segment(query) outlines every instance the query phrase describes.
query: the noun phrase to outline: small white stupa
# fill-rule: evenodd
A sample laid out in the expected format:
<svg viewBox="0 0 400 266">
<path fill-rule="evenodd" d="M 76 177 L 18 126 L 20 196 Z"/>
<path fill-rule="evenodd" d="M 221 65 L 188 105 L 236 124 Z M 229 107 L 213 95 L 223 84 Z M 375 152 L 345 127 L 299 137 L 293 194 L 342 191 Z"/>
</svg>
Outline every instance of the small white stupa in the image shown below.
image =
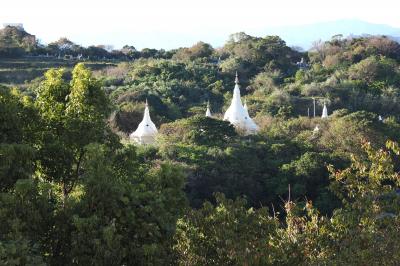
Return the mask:
<svg viewBox="0 0 400 266">
<path fill-rule="evenodd" d="M 238 76 L 236 71 L 235 85 L 233 93 L 233 97 L 231 103 L 224 116 L 224 120 L 228 121 L 237 128 L 243 130 L 248 134 L 254 134 L 258 131 L 258 127 L 255 123 L 250 117 L 247 110 L 247 105 L 244 107 L 241 102 L 239 82 Z"/>
<path fill-rule="evenodd" d="M 258 127 L 255 123 L 250 117 L 249 113 L 248 112 L 247 101 L 245 100 L 244 108 L 246 117 L 249 118 L 245 121 L 247 121 L 247 129 L 251 131 L 249 132 L 256 133 L 258 131 Z"/>
<path fill-rule="evenodd" d="M 320 129 L 319 130 L 319 125 L 317 124 L 314 129 L 313 132 L 314 134 L 318 133 Z"/>
<path fill-rule="evenodd" d="M 321 118 L 324 119 L 324 118 L 328 118 L 328 113 L 327 108 L 325 102 L 324 104 Z"/>
<path fill-rule="evenodd" d="M 212 115 L 210 110 L 210 106 L 209 101 L 207 104 L 206 117 L 210 117 L 211 119 Z"/>
<path fill-rule="evenodd" d="M 130 139 L 132 139 L 138 143 L 141 144 L 151 144 L 155 143 L 155 138 L 158 131 L 155 125 L 152 121 L 150 117 L 148 103 L 146 98 L 146 101 L 143 119 L 138 126 L 138 128 L 134 132 L 130 134 Z"/>
<path fill-rule="evenodd" d="M 248 116 L 248 108 L 246 99 L 245 97 L 245 101 L 244 108 L 246 113 Z"/>
</svg>

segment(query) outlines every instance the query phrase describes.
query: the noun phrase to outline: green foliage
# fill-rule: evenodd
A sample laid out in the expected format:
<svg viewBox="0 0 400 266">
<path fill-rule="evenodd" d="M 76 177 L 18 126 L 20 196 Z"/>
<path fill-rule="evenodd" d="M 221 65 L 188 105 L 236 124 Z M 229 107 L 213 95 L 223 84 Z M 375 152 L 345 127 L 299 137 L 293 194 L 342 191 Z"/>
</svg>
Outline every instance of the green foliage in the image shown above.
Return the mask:
<svg viewBox="0 0 400 266">
<path fill-rule="evenodd" d="M 334 181 L 331 187 L 343 201 L 345 207 L 335 213 L 332 222 L 336 230 L 335 238 L 342 244 L 332 246 L 336 255 L 334 262 L 345 264 L 359 264 L 363 262 L 373 264 L 391 264 L 397 261 L 400 247 L 394 237 L 399 231 L 398 215 L 399 211 L 399 197 L 396 190 L 399 186 L 398 179 L 398 173 L 394 171 L 393 158 L 393 153 L 398 154 L 398 144 L 390 141 L 386 144 L 387 150 L 382 149 L 376 150 L 368 143 L 363 144 L 367 159 L 354 156 L 352 166 L 342 171 L 331 170 Z"/>
<path fill-rule="evenodd" d="M 150 168 L 140 169 L 133 147 L 128 147 L 123 150 L 118 151 L 114 158 L 109 158 L 103 147 L 91 146 L 86 156 L 92 158 L 87 163 L 81 199 L 77 205 L 77 212 L 74 216 L 72 222 L 73 223 L 71 259 L 80 264 L 105 265 L 119 265 L 123 264 L 136 265 L 156 265 L 169 260 L 170 249 L 175 223 L 185 206 L 185 199 L 181 189 L 183 185 L 183 176 L 178 167 L 164 164 L 158 169 Z"/>
<path fill-rule="evenodd" d="M 364 147 L 368 160 L 354 158 L 351 167 L 340 171 L 331 170 L 333 180 L 332 189 L 344 200 L 344 206 L 336 210 L 330 219 L 320 215 L 309 201 L 302 207 L 289 200 L 285 204 L 286 219 L 284 225 L 271 217 L 265 209 L 254 210 L 245 208 L 245 201 L 227 201 L 218 194 L 216 206 L 207 203 L 200 209 L 187 214 L 178 224 L 175 249 L 178 254 L 179 264 L 184 265 L 214 264 L 223 265 L 241 264 L 256 265 L 361 265 L 396 264 L 400 247 L 396 240 L 400 228 L 398 219 L 400 198 L 394 189 L 398 186 L 398 174 L 394 169 L 391 152 L 399 153 L 398 143 L 388 142 L 386 147 L 390 150 L 374 150 L 367 142 Z"/>
<path fill-rule="evenodd" d="M 28 100 L 20 95 L 17 90 L 0 87 L 0 191 L 4 191 L 10 189 L 19 178 L 28 178 L 32 173 L 34 169 L 33 162 L 35 151 L 29 144 L 33 139 L 33 131 L 37 118 L 35 113 L 32 109 Z"/>
<path fill-rule="evenodd" d="M 281 199 L 287 192 L 288 186 L 292 186 L 293 197 L 300 199 L 308 198 L 314 200 L 324 213 L 330 213 L 338 204 L 334 197 L 327 189 L 329 182 L 326 164 L 331 163 L 342 166 L 344 160 L 335 155 L 329 155 L 307 143 L 310 140 L 292 140 L 296 134 L 306 131 L 310 132 L 310 126 L 306 126 L 302 131 L 289 133 L 279 128 L 276 136 L 270 136 L 260 135 L 256 138 L 241 138 L 234 133 L 229 137 L 229 141 L 225 141 L 227 132 L 231 132 L 227 128 L 222 129 L 223 122 L 204 117 L 194 117 L 169 124 L 164 124 L 159 131 L 164 137 L 159 154 L 163 158 L 183 163 L 187 167 L 188 175 L 188 181 L 186 185 L 186 192 L 192 206 L 199 207 L 204 200 L 213 200 L 213 192 L 222 192 L 229 198 L 233 199 L 239 196 L 246 196 L 251 206 L 262 206 L 274 204 L 279 209 Z M 292 121 L 292 125 L 285 124 L 285 126 L 294 128 L 288 132 L 298 129 L 299 125 Z M 211 128 L 212 123 L 221 126 Z M 213 131 L 206 134 L 207 138 L 204 138 L 204 132 Z M 270 128 L 271 132 L 276 128 Z"/>
<path fill-rule="evenodd" d="M 222 146 L 232 141 L 232 140 L 237 134 L 233 126 L 228 122 L 202 116 L 198 115 L 187 119 L 177 121 L 169 124 L 164 124 L 159 131 L 168 138 L 168 142 L 174 142 L 178 141 L 189 144 L 211 146 Z"/>
<path fill-rule="evenodd" d="M 230 39 L 223 48 L 223 53 L 226 53 L 229 57 L 229 59 L 236 58 L 241 65 L 235 69 L 241 71 L 241 73 L 245 72 L 245 76 L 254 76 L 261 70 L 266 70 L 271 71 L 278 70 L 287 75 L 291 75 L 294 70 L 294 61 L 300 59 L 300 54 L 288 47 L 284 41 L 277 36 L 267 36 L 264 38 L 253 37 L 242 32 L 231 35 Z"/>
<path fill-rule="evenodd" d="M 6 265 L 44 265 L 44 259 L 43 255 L 46 249 L 46 245 L 41 246 L 39 243 L 46 243 L 49 239 L 49 233 L 51 232 L 52 222 L 51 223 L 53 207 L 50 202 L 51 192 L 48 186 L 29 179 L 21 179 L 16 182 L 13 192 L 5 193 L 0 193 L 0 220 L 2 225 L 0 231 L 0 261 Z"/>
<path fill-rule="evenodd" d="M 191 211 L 182 219 L 178 221 L 178 227 L 176 235 L 176 245 L 173 247 L 178 254 L 178 265 L 207 265 L 211 264 L 220 265 L 264 265 L 269 262 L 272 256 L 265 256 L 265 249 L 270 239 L 267 233 L 275 231 L 279 223 L 277 219 L 269 217 L 267 209 L 263 208 L 255 210 L 246 208 L 246 201 L 242 199 L 237 199 L 236 201 L 228 200 L 221 194 L 216 194 L 216 207 L 206 201 L 201 209 Z"/>
<path fill-rule="evenodd" d="M 371 84 L 376 87 L 376 82 L 383 82 L 384 86 L 398 84 L 399 80 L 399 74 L 397 69 L 397 65 L 395 60 L 382 57 L 378 58 L 375 56 L 371 56 L 350 67 L 349 70 L 349 77 L 352 79 L 356 79 L 364 81 L 368 84 Z"/>
<path fill-rule="evenodd" d="M 0 191 L 6 191 L 13 187 L 13 186 L 18 179 L 29 178 L 33 172 L 34 168 L 34 150 L 31 146 L 24 144 L 10 144 L 0 143 Z"/>
<path fill-rule="evenodd" d="M 41 170 L 41 175 L 46 179 L 57 182 L 61 185 L 62 193 L 66 199 L 75 186 L 75 184 L 82 174 L 82 167 L 85 151 L 85 146 L 93 142 L 104 143 L 109 143 L 109 145 L 115 145 L 116 138 L 110 133 L 105 120 L 109 112 L 109 106 L 108 101 L 98 82 L 91 76 L 91 72 L 82 64 L 78 64 L 73 70 L 71 83 L 67 84 L 63 78 L 63 70 L 49 70 L 45 75 L 45 79 L 40 85 L 37 92 L 37 99 L 35 103 L 41 118 L 40 122 L 43 130 L 39 132 L 39 166 Z"/>
<path fill-rule="evenodd" d="M 187 61 L 204 58 L 207 58 L 211 56 L 213 52 L 213 49 L 210 44 L 208 44 L 203 42 L 199 42 L 189 48 L 181 48 L 176 51 L 172 58 L 175 59 L 180 60 Z"/>
<path fill-rule="evenodd" d="M 21 56 L 26 53 L 33 52 L 38 48 L 38 44 L 35 38 L 35 36 L 28 33 L 24 30 L 16 27 L 10 26 L 6 26 L 5 28 L 0 30 L 0 57 L 12 57 Z"/>
<path fill-rule="evenodd" d="M 34 247 L 32 247 L 30 242 L 25 239 L 21 238 L 17 239 L 16 236 L 13 240 L 9 240 L 5 241 L 0 240 L 0 262 L 4 265 L 25 265 L 34 266 L 38 265 L 39 266 L 46 265 L 41 256 L 37 252 Z"/>
</svg>

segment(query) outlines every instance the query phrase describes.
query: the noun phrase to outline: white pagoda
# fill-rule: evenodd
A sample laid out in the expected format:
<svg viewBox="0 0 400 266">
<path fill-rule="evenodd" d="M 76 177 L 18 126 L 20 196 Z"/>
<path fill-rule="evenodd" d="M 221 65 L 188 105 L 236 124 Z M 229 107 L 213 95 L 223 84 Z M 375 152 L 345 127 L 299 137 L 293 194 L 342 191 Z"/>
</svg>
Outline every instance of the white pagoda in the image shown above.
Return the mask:
<svg viewBox="0 0 400 266">
<path fill-rule="evenodd" d="M 210 117 L 211 119 L 212 115 L 210 110 L 210 106 L 209 101 L 207 104 L 206 117 Z"/>
<path fill-rule="evenodd" d="M 235 84 L 232 101 L 224 116 L 224 120 L 228 121 L 237 128 L 241 130 L 244 130 L 246 134 L 254 134 L 258 132 L 258 127 L 248 114 L 247 105 L 243 106 L 241 100 L 238 76 L 236 72 Z"/>
<path fill-rule="evenodd" d="M 328 113 L 327 108 L 325 102 L 324 104 L 321 118 L 324 119 L 324 118 L 328 118 Z"/>
<path fill-rule="evenodd" d="M 155 138 L 158 131 L 155 125 L 152 121 L 150 117 L 148 103 L 146 98 L 146 101 L 143 119 L 138 126 L 138 128 L 134 132 L 130 134 L 130 139 L 131 139 L 140 144 L 151 144 L 155 143 Z"/>
</svg>

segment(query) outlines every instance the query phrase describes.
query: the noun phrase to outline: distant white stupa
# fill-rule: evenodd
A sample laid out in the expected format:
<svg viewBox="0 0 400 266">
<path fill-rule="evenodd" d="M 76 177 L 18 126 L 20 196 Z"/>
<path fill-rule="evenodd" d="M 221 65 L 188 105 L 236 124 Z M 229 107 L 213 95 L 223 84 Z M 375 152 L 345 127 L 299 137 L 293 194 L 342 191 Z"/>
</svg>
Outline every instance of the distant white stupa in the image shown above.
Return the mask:
<svg viewBox="0 0 400 266">
<path fill-rule="evenodd" d="M 324 119 L 324 118 L 328 118 L 328 113 L 327 108 L 325 102 L 324 104 L 321 118 Z"/>
<path fill-rule="evenodd" d="M 315 134 L 319 132 L 320 131 L 319 126 L 318 124 L 317 124 L 314 129 L 313 132 Z"/>
<path fill-rule="evenodd" d="M 143 119 L 138 126 L 138 128 L 134 132 L 130 134 L 130 138 L 140 144 L 151 144 L 155 143 L 155 138 L 158 131 L 155 125 L 152 121 L 150 117 L 148 103 L 146 98 L 146 101 Z"/>
<path fill-rule="evenodd" d="M 248 134 L 254 134 L 258 132 L 258 127 L 248 114 L 247 105 L 243 106 L 241 100 L 238 76 L 236 72 L 235 84 L 232 101 L 224 116 L 224 120 L 228 121 L 237 128 L 244 130 Z"/>
<path fill-rule="evenodd" d="M 211 119 L 212 115 L 210 110 L 210 106 L 209 101 L 207 104 L 206 117 L 210 117 Z"/>
</svg>

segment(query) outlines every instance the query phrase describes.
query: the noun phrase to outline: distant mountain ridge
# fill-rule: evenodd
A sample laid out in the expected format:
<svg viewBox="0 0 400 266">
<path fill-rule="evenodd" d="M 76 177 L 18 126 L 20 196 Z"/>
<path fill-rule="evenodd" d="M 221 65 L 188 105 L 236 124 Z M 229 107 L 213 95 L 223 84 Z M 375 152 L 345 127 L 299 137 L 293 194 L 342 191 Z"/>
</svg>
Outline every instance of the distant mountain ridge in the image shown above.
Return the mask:
<svg viewBox="0 0 400 266">
<path fill-rule="evenodd" d="M 314 41 L 320 40 L 324 41 L 329 40 L 333 35 L 341 34 L 345 37 L 350 36 L 377 35 L 383 35 L 391 37 L 395 41 L 400 42 L 400 28 L 396 28 L 388 25 L 371 23 L 359 20 L 347 20 L 341 20 L 316 23 L 304 25 L 285 26 L 279 27 L 272 27 L 264 29 L 262 32 L 255 33 L 262 36 L 269 35 L 278 35 L 287 42 L 288 46 L 298 46 L 304 49 L 309 49 Z"/>
</svg>

